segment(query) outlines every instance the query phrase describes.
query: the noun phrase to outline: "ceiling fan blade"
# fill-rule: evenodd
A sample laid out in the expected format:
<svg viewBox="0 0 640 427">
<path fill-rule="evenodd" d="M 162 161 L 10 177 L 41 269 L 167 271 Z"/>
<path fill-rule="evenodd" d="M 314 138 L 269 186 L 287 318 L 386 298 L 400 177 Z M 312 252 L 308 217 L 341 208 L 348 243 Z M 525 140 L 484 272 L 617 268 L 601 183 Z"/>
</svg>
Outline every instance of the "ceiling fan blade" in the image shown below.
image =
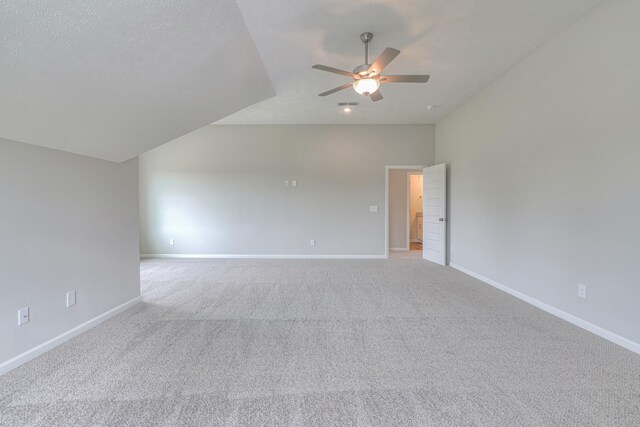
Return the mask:
<svg viewBox="0 0 640 427">
<path fill-rule="evenodd" d="M 429 80 L 430 76 L 428 75 L 385 75 L 380 78 L 381 83 L 397 83 L 401 82 L 412 83 L 425 83 Z"/>
<path fill-rule="evenodd" d="M 351 82 L 350 82 L 343 85 L 330 90 L 319 94 L 319 96 L 326 96 L 345 89 L 352 87 L 353 83 Z"/>
<path fill-rule="evenodd" d="M 370 95 L 371 100 L 374 102 L 384 99 L 379 89 L 372 93 Z"/>
<path fill-rule="evenodd" d="M 319 64 L 317 64 L 312 66 L 312 68 L 337 74 L 342 75 L 353 78 L 353 73 L 346 71 L 323 65 Z"/>
<path fill-rule="evenodd" d="M 376 59 L 369 68 L 368 73 L 371 74 L 371 73 L 380 74 L 383 69 L 397 56 L 401 53 L 399 50 L 392 48 L 386 48 Z"/>
</svg>

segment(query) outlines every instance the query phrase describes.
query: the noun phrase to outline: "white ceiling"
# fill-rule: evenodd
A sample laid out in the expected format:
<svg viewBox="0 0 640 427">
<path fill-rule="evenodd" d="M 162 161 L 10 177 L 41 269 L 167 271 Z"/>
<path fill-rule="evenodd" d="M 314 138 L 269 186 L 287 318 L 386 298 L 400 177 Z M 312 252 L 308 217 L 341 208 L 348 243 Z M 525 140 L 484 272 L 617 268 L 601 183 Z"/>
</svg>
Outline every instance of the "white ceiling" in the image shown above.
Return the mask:
<svg viewBox="0 0 640 427">
<path fill-rule="evenodd" d="M 363 0 L 338 1 L 302 0 L 238 0 L 240 8 L 276 90 L 277 96 L 253 105 L 218 122 L 224 124 L 385 123 L 433 123 L 487 85 L 534 49 L 576 21 L 603 0 L 382 0 L 374 2 Z M 431 74 L 431 80 L 426 84 L 390 84 L 381 87 L 385 99 L 374 104 L 349 89 L 321 99 L 317 94 L 347 82 L 348 78 L 311 69 L 312 64 L 319 63 L 350 71 L 364 61 L 364 48 L 358 37 L 364 31 L 375 33 L 370 48 L 370 58 L 377 56 L 385 47 L 399 48 L 402 52 L 385 71 L 389 74 Z M 343 113 L 336 105 L 340 101 L 362 103 L 349 115 Z M 434 110 L 428 110 L 427 105 L 438 105 Z"/>
<path fill-rule="evenodd" d="M 235 0 L 143 1 L 113 0 L 35 0 L 0 2 L 0 137 L 116 161 L 128 159 L 274 94 L 272 86 Z"/>
<path fill-rule="evenodd" d="M 173 1 L 33 0 L 0 2 L 0 137 L 120 162 L 213 122 L 222 124 L 391 123 L 434 123 L 536 48 L 605 0 L 382 0 L 375 2 L 363 0 L 209 0 Z M 360 32 L 374 32 L 370 53 L 372 60 L 387 46 L 403 51 L 385 71 L 389 74 L 432 74 L 429 84 L 389 84 L 382 87 L 385 99 L 374 104 L 349 89 L 322 99 L 316 94 L 343 84 L 347 78 L 311 69 L 315 62 L 349 70 L 364 61 Z M 337 102 L 361 102 L 350 116 L 337 109 Z M 439 107 L 428 111 L 428 104 Z"/>
</svg>

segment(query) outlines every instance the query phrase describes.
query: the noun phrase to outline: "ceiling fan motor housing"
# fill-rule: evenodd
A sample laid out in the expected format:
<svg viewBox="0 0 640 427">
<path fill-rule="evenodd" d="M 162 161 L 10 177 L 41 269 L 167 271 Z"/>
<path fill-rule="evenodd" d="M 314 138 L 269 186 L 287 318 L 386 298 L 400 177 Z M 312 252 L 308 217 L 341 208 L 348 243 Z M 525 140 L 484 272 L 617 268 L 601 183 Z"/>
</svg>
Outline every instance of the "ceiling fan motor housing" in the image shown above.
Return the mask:
<svg viewBox="0 0 640 427">
<path fill-rule="evenodd" d="M 353 74 L 357 74 L 363 76 L 364 76 L 368 75 L 368 71 L 370 67 L 370 64 L 363 64 L 358 66 L 353 70 Z"/>
</svg>

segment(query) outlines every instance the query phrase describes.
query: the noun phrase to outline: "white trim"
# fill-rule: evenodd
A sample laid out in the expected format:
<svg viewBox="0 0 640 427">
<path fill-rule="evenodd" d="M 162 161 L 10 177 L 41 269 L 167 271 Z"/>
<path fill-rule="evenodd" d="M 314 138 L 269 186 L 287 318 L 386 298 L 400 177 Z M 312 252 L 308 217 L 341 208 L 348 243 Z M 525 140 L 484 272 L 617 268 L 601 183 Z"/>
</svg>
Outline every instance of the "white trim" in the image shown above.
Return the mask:
<svg viewBox="0 0 640 427">
<path fill-rule="evenodd" d="M 410 248 L 408 247 L 404 248 L 389 248 L 390 251 L 395 252 L 406 252 L 410 250 Z"/>
<path fill-rule="evenodd" d="M 637 343 L 578 317 L 561 310 L 495 281 L 465 268 L 454 263 L 450 262 L 449 266 L 486 283 L 515 297 L 577 326 L 631 351 L 640 354 L 640 343 Z"/>
<path fill-rule="evenodd" d="M 150 258 L 173 259 L 383 259 L 388 258 L 384 255 L 317 255 L 311 254 L 307 255 L 303 254 L 141 254 L 140 257 L 145 259 Z"/>
<path fill-rule="evenodd" d="M 33 359 L 88 330 L 124 311 L 141 301 L 141 297 L 139 296 L 111 309 L 83 323 L 55 337 L 0 364 L 0 376 L 15 368 Z"/>
<path fill-rule="evenodd" d="M 389 258 L 389 169 L 412 170 L 422 170 L 426 167 L 423 165 L 386 165 L 385 168 L 385 219 L 384 242 L 384 258 Z"/>
</svg>

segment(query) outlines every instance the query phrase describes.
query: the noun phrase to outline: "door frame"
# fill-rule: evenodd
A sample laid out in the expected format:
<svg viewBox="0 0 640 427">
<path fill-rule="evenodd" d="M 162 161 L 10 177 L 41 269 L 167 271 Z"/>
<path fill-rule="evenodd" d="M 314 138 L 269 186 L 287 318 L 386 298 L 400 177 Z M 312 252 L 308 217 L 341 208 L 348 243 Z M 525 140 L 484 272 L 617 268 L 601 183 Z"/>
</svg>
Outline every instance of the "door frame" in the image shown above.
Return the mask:
<svg viewBox="0 0 640 427">
<path fill-rule="evenodd" d="M 385 258 L 389 258 L 389 170 L 419 170 L 421 171 L 429 165 L 386 165 L 385 168 L 385 227 L 384 234 L 385 232 L 384 245 L 385 243 L 384 254 Z M 409 217 L 409 195 L 407 191 L 407 217 Z M 409 223 L 407 226 L 407 242 L 410 248 L 409 229 Z M 407 177 L 407 190 L 409 185 Z"/>
</svg>

